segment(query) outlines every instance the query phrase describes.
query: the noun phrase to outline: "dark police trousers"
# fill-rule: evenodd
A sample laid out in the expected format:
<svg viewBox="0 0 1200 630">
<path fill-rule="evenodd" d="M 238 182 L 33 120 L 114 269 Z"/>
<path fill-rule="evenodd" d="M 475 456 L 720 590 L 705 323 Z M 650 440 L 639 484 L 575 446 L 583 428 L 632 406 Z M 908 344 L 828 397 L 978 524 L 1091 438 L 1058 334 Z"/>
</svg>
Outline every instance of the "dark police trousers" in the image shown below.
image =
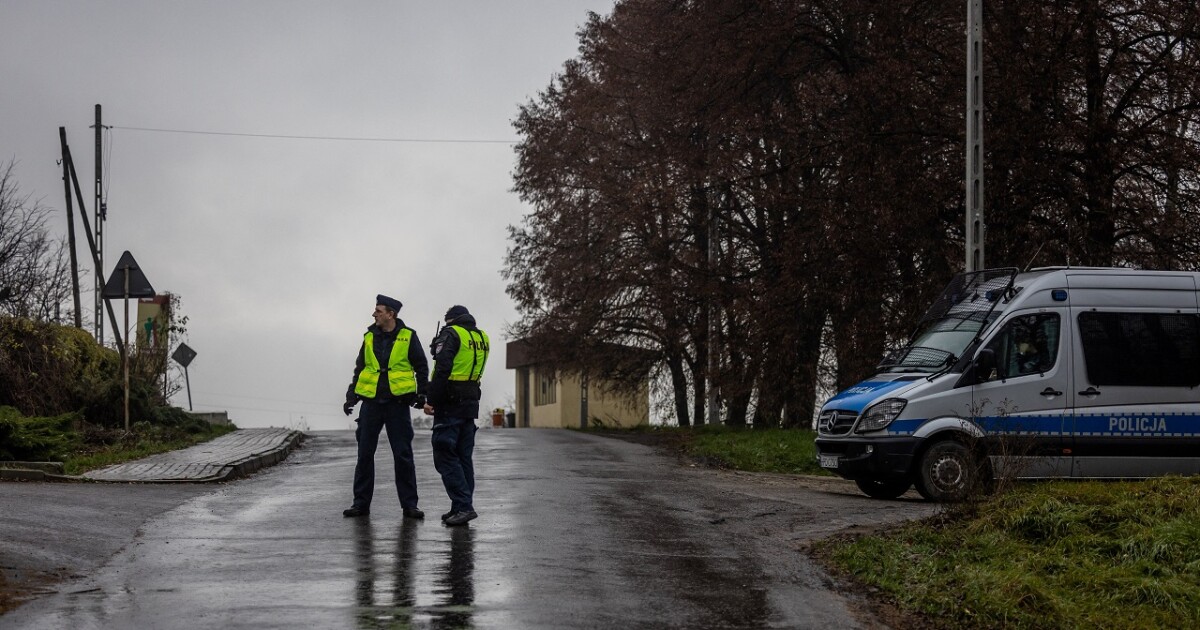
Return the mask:
<svg viewBox="0 0 1200 630">
<path fill-rule="evenodd" d="M 409 407 L 396 398 L 385 403 L 367 399 L 362 402 L 356 432 L 358 450 L 353 485 L 353 507 L 364 509 L 369 508 L 372 500 L 375 478 L 374 456 L 377 449 L 381 429 L 386 428 L 394 463 L 396 489 L 402 508 L 417 509 L 418 499 L 412 445 L 414 433 L 411 422 Z"/>
<path fill-rule="evenodd" d="M 432 431 L 433 456 L 436 470 L 440 473 L 445 489 L 451 501 L 451 512 L 460 512 L 473 511 L 473 494 L 475 486 L 473 455 L 476 427 L 474 419 L 439 417 L 435 421 Z"/>
</svg>

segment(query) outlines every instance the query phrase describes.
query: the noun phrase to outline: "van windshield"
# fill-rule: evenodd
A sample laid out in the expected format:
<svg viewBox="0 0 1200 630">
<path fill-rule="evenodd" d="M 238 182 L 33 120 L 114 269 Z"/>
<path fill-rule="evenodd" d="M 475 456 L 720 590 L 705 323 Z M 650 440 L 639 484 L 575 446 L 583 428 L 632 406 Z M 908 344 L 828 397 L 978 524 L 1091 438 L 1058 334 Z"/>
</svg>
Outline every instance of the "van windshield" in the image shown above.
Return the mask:
<svg viewBox="0 0 1200 630">
<path fill-rule="evenodd" d="M 999 313 L 974 312 L 965 317 L 953 316 L 928 323 L 925 329 L 917 334 L 909 345 L 896 351 L 884 359 L 879 367 L 887 371 L 916 372 L 932 372 L 956 361 L 980 331 L 988 326 L 998 317 Z"/>
<path fill-rule="evenodd" d="M 954 364 L 980 332 L 993 322 L 1004 309 L 997 307 L 1008 302 L 1017 290 L 1012 287 L 1018 271 L 1014 267 L 962 273 L 955 276 L 921 319 L 915 333 L 904 347 L 889 353 L 878 366 L 880 371 L 921 372 L 933 372 Z"/>
</svg>

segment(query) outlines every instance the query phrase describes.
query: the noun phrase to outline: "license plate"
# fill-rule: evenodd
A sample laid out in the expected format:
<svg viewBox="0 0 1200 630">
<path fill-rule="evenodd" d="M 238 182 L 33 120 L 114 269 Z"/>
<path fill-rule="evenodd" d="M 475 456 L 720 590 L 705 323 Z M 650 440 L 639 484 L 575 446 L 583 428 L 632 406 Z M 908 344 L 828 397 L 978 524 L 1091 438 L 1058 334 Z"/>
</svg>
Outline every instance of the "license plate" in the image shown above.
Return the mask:
<svg viewBox="0 0 1200 630">
<path fill-rule="evenodd" d="M 823 468 L 828 468 L 835 469 L 838 467 L 839 457 L 835 455 L 827 455 L 821 454 L 819 457 L 819 465 Z"/>
</svg>

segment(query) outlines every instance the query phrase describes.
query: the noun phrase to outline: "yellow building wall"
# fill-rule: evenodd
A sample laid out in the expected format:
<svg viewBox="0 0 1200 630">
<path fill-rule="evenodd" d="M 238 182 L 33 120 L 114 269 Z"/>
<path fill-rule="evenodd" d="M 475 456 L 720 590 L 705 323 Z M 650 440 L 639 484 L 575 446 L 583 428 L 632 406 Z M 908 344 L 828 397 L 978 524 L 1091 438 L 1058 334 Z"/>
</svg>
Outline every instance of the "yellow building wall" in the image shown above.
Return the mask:
<svg viewBox="0 0 1200 630">
<path fill-rule="evenodd" d="M 556 402 L 543 405 L 532 405 L 536 398 L 534 392 L 539 379 L 539 368 L 535 366 L 529 369 L 529 392 L 521 392 L 521 378 L 518 373 L 518 406 L 523 402 L 529 405 L 529 426 L 548 428 L 580 428 L 580 378 L 575 375 L 559 375 L 555 383 Z M 606 391 L 604 383 L 593 381 L 589 382 L 588 427 L 594 426 L 597 422 L 609 427 L 627 427 L 649 423 L 649 406 L 648 393 L 644 387 L 637 395 L 618 395 Z"/>
<path fill-rule="evenodd" d="M 530 428 L 562 428 L 562 408 L 561 404 L 562 396 L 562 383 L 557 381 L 555 385 L 557 402 L 544 405 L 535 405 L 536 393 L 541 372 L 539 366 L 532 366 L 530 370 L 530 391 L 528 399 L 530 404 L 529 423 Z"/>
<path fill-rule="evenodd" d="M 649 401 L 648 393 L 645 387 L 640 388 L 636 395 L 620 395 L 604 391 L 602 382 L 599 386 L 592 385 L 589 389 L 589 403 L 588 407 L 589 423 L 593 423 L 598 420 L 605 426 L 612 427 L 628 427 L 640 425 L 645 425 L 649 423 Z"/>
</svg>

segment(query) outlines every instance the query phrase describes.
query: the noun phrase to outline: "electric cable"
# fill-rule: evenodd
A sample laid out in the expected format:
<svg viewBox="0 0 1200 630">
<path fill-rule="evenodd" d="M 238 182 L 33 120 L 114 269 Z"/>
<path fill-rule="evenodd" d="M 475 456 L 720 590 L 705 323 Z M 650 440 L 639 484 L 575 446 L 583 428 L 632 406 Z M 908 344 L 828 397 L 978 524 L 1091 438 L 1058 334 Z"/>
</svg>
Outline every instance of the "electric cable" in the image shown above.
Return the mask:
<svg viewBox="0 0 1200 630">
<path fill-rule="evenodd" d="M 483 144 L 504 144 L 513 145 L 519 142 L 515 140 L 478 139 L 399 138 L 334 136 L 321 136 L 255 133 L 228 132 L 174 129 L 116 126 L 110 126 L 111 129 L 158 133 L 168 133 L 243 137 L 308 140 L 374 142 L 411 143 Z"/>
</svg>

